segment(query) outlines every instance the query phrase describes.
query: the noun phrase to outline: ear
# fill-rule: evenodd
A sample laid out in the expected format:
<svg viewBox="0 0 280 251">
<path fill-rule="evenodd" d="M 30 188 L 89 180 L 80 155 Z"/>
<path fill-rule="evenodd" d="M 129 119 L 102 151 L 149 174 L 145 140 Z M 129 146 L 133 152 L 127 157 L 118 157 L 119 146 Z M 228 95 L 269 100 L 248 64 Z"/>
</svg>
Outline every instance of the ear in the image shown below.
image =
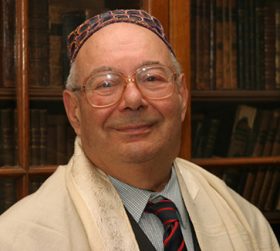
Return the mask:
<svg viewBox="0 0 280 251">
<path fill-rule="evenodd" d="M 179 82 L 179 94 L 181 97 L 181 121 L 183 122 L 185 118 L 186 113 L 188 105 L 189 92 L 187 88 L 185 79 L 185 75 L 183 73 L 181 74 L 180 75 L 178 80 Z"/>
<path fill-rule="evenodd" d="M 64 105 L 68 119 L 73 128 L 78 136 L 80 135 L 80 126 L 81 128 L 80 119 L 80 114 L 79 101 L 77 96 L 72 92 L 68 90 L 64 90 L 63 93 L 63 99 Z"/>
</svg>

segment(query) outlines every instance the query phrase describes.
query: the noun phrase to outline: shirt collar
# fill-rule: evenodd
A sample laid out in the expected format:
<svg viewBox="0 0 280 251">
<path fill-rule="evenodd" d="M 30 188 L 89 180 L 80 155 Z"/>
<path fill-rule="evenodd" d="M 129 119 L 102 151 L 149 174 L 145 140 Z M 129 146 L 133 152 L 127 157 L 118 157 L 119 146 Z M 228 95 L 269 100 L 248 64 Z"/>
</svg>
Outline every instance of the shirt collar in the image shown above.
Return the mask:
<svg viewBox="0 0 280 251">
<path fill-rule="evenodd" d="M 178 182 L 176 173 L 174 168 L 172 168 L 172 172 L 171 177 L 164 189 L 160 192 L 153 192 L 137 188 L 124 183 L 113 177 L 109 177 L 112 183 L 118 192 L 126 208 L 133 217 L 135 221 L 139 223 L 140 219 L 149 200 L 155 200 L 159 197 L 164 197 L 172 201 L 176 206 L 178 210 L 180 223 L 185 229 L 187 218 L 188 218 L 186 209 L 183 202 Z"/>
</svg>

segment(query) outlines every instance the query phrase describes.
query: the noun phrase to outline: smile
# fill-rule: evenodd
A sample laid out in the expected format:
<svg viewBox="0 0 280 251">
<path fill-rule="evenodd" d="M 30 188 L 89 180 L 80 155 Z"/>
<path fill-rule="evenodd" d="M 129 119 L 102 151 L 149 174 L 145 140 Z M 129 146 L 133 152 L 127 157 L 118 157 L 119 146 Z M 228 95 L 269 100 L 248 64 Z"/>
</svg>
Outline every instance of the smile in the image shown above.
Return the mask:
<svg viewBox="0 0 280 251">
<path fill-rule="evenodd" d="M 128 125 L 117 128 L 114 129 L 117 131 L 117 132 L 133 136 L 142 135 L 146 134 L 150 132 L 153 125 L 151 124 L 145 124 L 141 125 Z"/>
</svg>

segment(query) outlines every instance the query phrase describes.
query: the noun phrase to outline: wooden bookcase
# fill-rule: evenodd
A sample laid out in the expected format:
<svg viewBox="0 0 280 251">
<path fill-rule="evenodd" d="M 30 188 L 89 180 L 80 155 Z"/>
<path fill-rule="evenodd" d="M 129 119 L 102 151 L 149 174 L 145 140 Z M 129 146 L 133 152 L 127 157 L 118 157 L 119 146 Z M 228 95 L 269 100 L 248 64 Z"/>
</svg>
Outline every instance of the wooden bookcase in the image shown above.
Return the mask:
<svg viewBox="0 0 280 251">
<path fill-rule="evenodd" d="M 89 8 L 92 12 L 105 9 L 106 5 L 113 7 L 142 7 L 160 19 L 185 73 L 186 83 L 190 91 L 189 98 L 189 107 L 183 129 L 182 138 L 181 157 L 191 160 L 209 170 L 219 174 L 232 167 L 238 170 L 257 167 L 261 165 L 265 167 L 275 166 L 279 168 L 280 162 L 280 156 L 260 157 L 241 157 L 235 158 L 224 156 L 201 158 L 192 158 L 192 118 L 199 109 L 207 113 L 209 107 L 217 107 L 222 110 L 228 107 L 236 107 L 240 104 L 255 104 L 263 106 L 280 107 L 280 90 L 217 90 L 213 89 L 205 90 L 197 90 L 193 88 L 192 78 L 194 66 L 191 64 L 192 50 L 193 23 L 191 18 L 192 10 L 191 0 L 154 0 L 130 1 L 86 1 L 75 1 L 57 0 L 48 0 L 49 4 L 61 6 L 71 6 L 73 10 Z M 33 109 L 52 111 L 58 107 L 63 114 L 62 95 L 63 83 L 59 86 L 48 85 L 43 87 L 33 87 L 30 82 L 30 77 L 35 67 L 30 58 L 30 51 L 32 50 L 30 30 L 30 3 L 37 0 L 15 0 L 15 53 L 11 56 L 15 58 L 16 82 L 13 87 L 5 87 L 0 83 L 0 109 L 12 107 L 17 111 L 16 153 L 14 157 L 17 165 L 0 165 L 0 187 L 2 179 L 14 180 L 13 185 L 16 189 L 15 201 L 20 199 L 36 189 L 36 181 L 40 182 L 54 172 L 57 166 L 56 164 L 32 164 L 30 156 L 32 127 L 30 120 Z M 280 212 L 273 211 L 264 213 L 272 224 L 280 224 Z M 93 9 L 89 2 L 98 4 Z"/>
</svg>

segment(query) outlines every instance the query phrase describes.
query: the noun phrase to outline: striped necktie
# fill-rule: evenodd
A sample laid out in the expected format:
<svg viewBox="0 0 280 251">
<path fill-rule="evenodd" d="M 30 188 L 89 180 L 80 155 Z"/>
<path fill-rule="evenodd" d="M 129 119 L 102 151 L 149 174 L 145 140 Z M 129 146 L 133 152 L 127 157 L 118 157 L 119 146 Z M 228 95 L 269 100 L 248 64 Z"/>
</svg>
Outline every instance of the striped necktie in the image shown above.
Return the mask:
<svg viewBox="0 0 280 251">
<path fill-rule="evenodd" d="M 164 251 L 187 251 L 186 247 L 180 227 L 176 207 L 173 202 L 167 199 L 163 199 L 156 203 L 148 202 L 147 206 L 146 207 L 145 212 L 154 214 L 160 219 L 164 226 L 164 235 L 163 237 Z"/>
</svg>

